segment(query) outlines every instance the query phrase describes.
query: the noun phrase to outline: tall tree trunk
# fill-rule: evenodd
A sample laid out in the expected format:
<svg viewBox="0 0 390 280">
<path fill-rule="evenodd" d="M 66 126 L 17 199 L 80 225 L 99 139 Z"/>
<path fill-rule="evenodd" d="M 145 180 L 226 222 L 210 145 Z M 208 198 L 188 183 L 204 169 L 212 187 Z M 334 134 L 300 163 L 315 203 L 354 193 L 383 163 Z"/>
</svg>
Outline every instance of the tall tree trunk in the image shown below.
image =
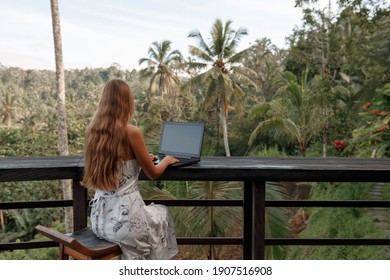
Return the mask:
<svg viewBox="0 0 390 280">
<path fill-rule="evenodd" d="M 11 116 L 8 116 L 7 123 L 7 127 L 9 130 L 12 126 L 12 120 Z"/>
<path fill-rule="evenodd" d="M 325 126 L 323 130 L 322 140 L 323 152 L 323 157 L 326 158 L 328 154 L 328 150 L 329 134 L 329 120 L 328 111 L 326 114 Z"/>
<path fill-rule="evenodd" d="M 1 233 L 4 233 L 5 231 L 5 222 L 3 210 L 0 210 L 0 221 Z"/>
<path fill-rule="evenodd" d="M 62 44 L 59 13 L 58 0 L 51 0 L 52 23 L 55 53 L 56 73 L 56 86 L 57 90 L 56 92 L 58 104 L 57 105 L 58 129 L 58 143 L 59 151 L 61 156 L 69 156 L 67 130 L 67 122 L 65 102 L 65 82 L 62 49 Z M 66 231 L 69 232 L 73 231 L 73 209 L 69 207 L 65 207 L 65 221 Z M 72 199 L 72 195 L 71 180 L 61 180 L 61 185 L 62 185 L 64 200 Z"/>
<path fill-rule="evenodd" d="M 227 118 L 225 110 L 222 108 L 220 108 L 220 116 L 222 128 L 224 144 L 226 156 L 229 157 L 231 156 L 230 151 L 228 138 L 227 125 Z"/>
</svg>

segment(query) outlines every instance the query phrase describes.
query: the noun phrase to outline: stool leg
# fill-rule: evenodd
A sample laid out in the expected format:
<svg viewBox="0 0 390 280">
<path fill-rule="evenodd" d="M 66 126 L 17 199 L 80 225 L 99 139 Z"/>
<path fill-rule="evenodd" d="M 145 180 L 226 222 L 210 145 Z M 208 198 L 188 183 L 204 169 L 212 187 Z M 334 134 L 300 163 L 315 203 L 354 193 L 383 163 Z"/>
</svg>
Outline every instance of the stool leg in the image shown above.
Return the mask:
<svg viewBox="0 0 390 280">
<path fill-rule="evenodd" d="M 66 254 L 65 254 L 64 250 L 64 246 L 63 244 L 59 244 L 59 259 L 62 260 L 69 260 L 69 256 Z"/>
</svg>

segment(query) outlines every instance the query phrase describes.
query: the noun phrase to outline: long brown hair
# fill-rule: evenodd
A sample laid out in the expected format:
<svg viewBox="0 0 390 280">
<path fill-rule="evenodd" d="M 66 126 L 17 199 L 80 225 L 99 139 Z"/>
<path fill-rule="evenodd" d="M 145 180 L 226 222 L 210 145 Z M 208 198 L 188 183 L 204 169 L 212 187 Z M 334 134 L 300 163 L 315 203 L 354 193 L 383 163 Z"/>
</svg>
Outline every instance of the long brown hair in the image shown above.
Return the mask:
<svg viewBox="0 0 390 280">
<path fill-rule="evenodd" d="M 124 155 L 125 149 L 128 144 L 127 138 L 125 134 L 125 129 L 132 117 L 134 110 L 134 101 L 132 92 L 130 86 L 124 81 L 117 79 L 112 79 L 104 87 L 98 107 L 93 118 L 86 131 L 86 149 L 85 156 L 86 160 L 83 180 L 82 184 L 87 187 L 95 189 L 111 190 L 115 190 L 119 177 L 119 166 Z"/>
</svg>

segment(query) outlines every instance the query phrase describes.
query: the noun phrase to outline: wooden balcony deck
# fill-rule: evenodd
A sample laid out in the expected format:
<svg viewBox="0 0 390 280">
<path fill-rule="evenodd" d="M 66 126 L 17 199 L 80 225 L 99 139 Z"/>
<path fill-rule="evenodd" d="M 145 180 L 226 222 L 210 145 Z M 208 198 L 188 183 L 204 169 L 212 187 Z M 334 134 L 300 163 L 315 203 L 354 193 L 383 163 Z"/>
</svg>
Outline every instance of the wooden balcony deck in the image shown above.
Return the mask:
<svg viewBox="0 0 390 280">
<path fill-rule="evenodd" d="M 244 181 L 244 201 L 216 201 L 212 200 L 200 201 L 181 200 L 163 201 L 167 206 L 242 206 L 244 215 L 244 230 L 242 238 L 178 238 L 178 244 L 243 244 L 243 259 L 264 259 L 264 247 L 268 245 L 390 245 L 390 239 L 265 239 L 265 207 L 390 207 L 390 201 L 266 201 L 265 196 L 266 182 L 390 182 L 390 159 L 327 158 L 294 158 L 290 157 L 280 158 L 241 157 L 203 157 L 201 162 L 194 165 L 178 168 L 168 168 L 159 180 L 180 181 Z M 30 157 L 26 158 L 14 157 L 0 158 L 0 182 L 13 181 L 23 181 L 69 179 L 73 179 L 73 201 L 7 202 L 0 202 L 0 209 L 74 206 L 74 226 L 76 230 L 86 226 L 87 222 L 87 192 L 79 183 L 83 171 L 84 163 L 83 158 L 78 156 L 69 157 Z M 49 243 L 22 244 L 0 244 L 0 250 L 45 247 Z M 140 180 L 147 180 L 145 175 L 141 173 Z"/>
</svg>

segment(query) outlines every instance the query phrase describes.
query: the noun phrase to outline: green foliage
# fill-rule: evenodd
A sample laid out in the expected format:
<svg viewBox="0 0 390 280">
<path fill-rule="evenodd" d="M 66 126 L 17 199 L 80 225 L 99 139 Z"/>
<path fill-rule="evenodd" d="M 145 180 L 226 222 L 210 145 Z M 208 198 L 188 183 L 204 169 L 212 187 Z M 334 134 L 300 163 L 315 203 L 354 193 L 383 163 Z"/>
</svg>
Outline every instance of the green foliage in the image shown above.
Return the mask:
<svg viewBox="0 0 390 280">
<path fill-rule="evenodd" d="M 325 123 L 321 140 L 326 148 L 330 141 L 339 138 L 348 138 L 354 128 L 359 127 L 361 119 L 356 117 L 360 105 L 373 97 L 376 89 L 380 88 L 389 81 L 389 60 L 384 58 L 390 57 L 388 45 L 388 39 L 390 35 L 389 14 L 388 4 L 380 1 L 346 1 L 338 0 L 336 6 L 328 5 L 321 8 L 316 1 L 296 1 L 297 6 L 302 9 L 304 16 L 302 28 L 296 28 L 294 32 L 289 38 L 290 46 L 286 61 L 286 69 L 298 75 L 307 66 L 312 71 L 310 79 L 316 79 L 320 82 L 317 90 L 321 97 L 323 116 Z M 326 149 L 323 154 L 326 156 Z"/>
<path fill-rule="evenodd" d="M 25 131 L 18 129 L 8 129 L 0 128 L 0 156 L 32 156 L 55 155 L 57 154 L 56 147 L 56 134 L 51 131 L 44 130 L 38 133 L 26 134 Z"/>
<path fill-rule="evenodd" d="M 313 87 L 308 80 L 308 75 L 309 71 L 307 69 L 301 74 L 299 80 L 292 72 L 285 72 L 282 81 L 282 85 L 279 90 L 277 97 L 269 102 L 261 104 L 252 111 L 252 115 L 254 119 L 260 119 L 259 123 L 250 136 L 248 144 L 251 146 L 259 135 L 264 134 L 273 138 L 274 141 L 282 145 L 297 144 L 301 155 L 304 156 L 308 145 L 311 138 L 316 137 L 323 125 L 322 122 L 323 120 L 318 112 L 320 107 L 313 96 L 314 92 Z"/>
<path fill-rule="evenodd" d="M 297 238 L 386 238 L 385 234 L 373 223 L 373 219 L 364 208 L 315 208 L 304 210 L 309 213 L 309 218 L 306 228 Z M 384 259 L 383 247 L 373 246 L 294 246 L 287 249 L 287 259 L 328 259 L 332 260 L 349 259 L 353 260 L 356 259 Z M 360 200 L 365 199 L 368 195 L 370 185 L 361 183 L 336 183 L 332 184 L 326 183 L 318 183 L 312 190 L 311 200 Z"/>
<path fill-rule="evenodd" d="M 365 157 L 373 156 L 382 157 L 388 157 L 390 154 L 390 84 L 386 84 L 384 88 L 377 91 L 376 97 L 370 102 L 366 103 L 363 107 L 364 111 L 360 113 L 360 114 L 365 122 L 358 128 L 353 131 L 353 137 L 351 145 L 353 145 L 353 149 L 358 150 L 355 152 L 358 156 Z"/>
<path fill-rule="evenodd" d="M 242 222 L 242 209 L 235 207 L 186 207 L 177 217 L 184 227 L 180 227 L 179 233 L 183 236 L 192 236 L 196 237 L 207 236 L 211 237 L 222 236 L 228 236 L 240 229 Z M 188 189 L 187 199 L 201 200 L 208 199 L 242 199 L 242 188 L 240 184 L 236 182 L 194 182 Z M 216 246 L 209 246 L 206 254 L 209 259 L 218 259 L 218 251 Z"/>
<path fill-rule="evenodd" d="M 42 249 L 36 249 L 22 250 L 8 251 L 0 252 L 0 260 L 57 260 L 58 258 L 58 248 L 44 248 Z"/>
<path fill-rule="evenodd" d="M 206 125 L 203 155 L 221 156 L 227 154 L 229 145 L 233 155 L 246 155 L 263 157 L 296 155 L 317 156 L 389 157 L 389 109 L 390 51 L 388 47 L 390 32 L 388 5 L 379 1 L 337 1 L 339 11 L 332 7 L 318 7 L 313 0 L 297 0 L 296 4 L 303 14 L 302 26 L 295 29 L 289 38 L 289 47 L 285 50 L 276 48 L 268 38 L 261 38 L 242 51 L 237 50 L 241 38 L 247 34 L 246 28 L 233 29 L 231 20 L 224 22 L 218 19 L 213 23 L 209 41 L 198 31 L 191 32 L 188 36 L 196 40 L 197 46 L 190 46 L 191 59 L 183 63 L 179 50 L 171 51 L 171 41 L 154 42 L 148 51 L 149 58 L 140 59 L 140 64 L 149 63 L 145 69 L 128 71 L 115 64 L 107 68 L 69 70 L 65 72 L 69 148 L 71 154 L 84 154 L 84 132 L 94 113 L 103 85 L 112 78 L 122 78 L 131 85 L 134 94 L 136 111 L 133 122 L 141 128 L 148 148 L 153 154 L 157 151 L 161 122 L 165 120 L 186 121 L 204 121 Z M 57 155 L 57 124 L 55 92 L 55 75 L 54 71 L 30 70 L 0 66 L 0 156 L 36 156 Z M 233 234 L 241 222 L 240 210 L 234 209 L 212 209 L 205 207 L 200 209 L 171 209 L 180 233 L 213 235 Z M 214 197 L 233 198 L 240 197 L 242 187 L 234 183 L 196 182 L 141 182 L 142 195 L 146 198 L 194 198 L 198 199 Z M 374 226 L 363 226 L 371 219 L 359 209 L 335 209 L 328 211 L 317 209 L 312 211 L 311 216 L 326 221 L 319 225 L 311 217 L 309 227 L 302 235 L 358 236 L 373 235 Z M 34 238 L 33 224 L 38 223 L 62 225 L 62 210 L 54 211 L 32 209 L 4 211 L 7 232 L 0 236 L 2 240 L 11 239 L 16 241 Z M 62 198 L 59 182 L 30 182 L 22 183 L 9 182 L 0 184 L 0 201 L 11 201 Z M 366 259 L 379 257 L 373 246 L 368 249 L 362 247 L 354 248 L 340 246 L 336 248 L 303 248 L 290 250 L 287 258 L 359 258 Z M 321 185 L 313 191 L 313 198 L 365 197 L 364 187 Z M 267 234 L 277 237 L 285 235 L 285 212 L 270 208 L 267 212 Z M 0 253 L 0 258 L 25 259 L 54 259 L 54 248 L 47 251 L 32 250 Z M 270 184 L 267 188 L 267 197 L 283 197 L 282 185 Z M 284 248 L 270 248 L 266 249 L 268 258 L 285 258 Z M 331 143 L 337 139 L 345 139 L 348 148 L 339 153 Z M 212 247 L 206 254 L 217 256 L 219 251 Z"/>
<path fill-rule="evenodd" d="M 1 182 L 0 195 L 2 201 L 20 201 L 27 200 L 31 197 L 42 199 L 52 199 L 61 196 L 61 189 L 58 181 L 35 181 L 33 182 Z"/>
<path fill-rule="evenodd" d="M 384 185 L 383 192 L 383 199 L 386 200 L 390 200 L 390 185 L 389 183 L 385 183 Z"/>
<path fill-rule="evenodd" d="M 289 230 L 288 227 L 288 210 L 284 208 L 266 208 L 265 219 L 265 238 L 284 238 L 288 237 Z M 289 199 L 285 188 L 282 183 L 271 182 L 266 184 L 266 200 L 284 200 Z M 266 246 L 266 259 L 285 259 L 285 248 L 282 246 Z"/>
<path fill-rule="evenodd" d="M 255 149 L 251 150 L 251 151 L 248 155 L 248 156 L 267 157 L 282 157 L 287 156 L 286 152 L 282 150 L 278 147 L 276 146 L 272 147 L 268 147 L 264 146 L 265 147 L 257 146 Z"/>
<path fill-rule="evenodd" d="M 32 249 L 26 250 L 22 250 L 8 251 L 0 252 L 0 260 L 58 260 L 59 257 L 58 252 L 58 247 L 54 247 L 52 248 Z M 61 232 L 65 232 L 65 224 L 58 222 L 54 222 L 50 224 L 53 228 Z M 40 234 L 38 234 L 34 231 L 34 235 L 33 240 L 38 241 L 49 240 Z M 17 238 L 16 242 L 20 242 L 21 240 Z M 44 224 L 46 223 L 41 223 Z"/>
<path fill-rule="evenodd" d="M 5 210 L 0 214 L 4 215 L 5 222 L 5 232 L 0 234 L 0 241 L 7 242 L 18 240 L 28 240 L 32 239 L 35 233 L 35 226 L 40 223 L 51 223 L 62 220 L 63 214 L 63 209 L 57 208 L 59 209 L 17 209 Z M 18 201 L 47 200 L 53 200 L 62 197 L 62 192 L 59 182 L 43 181 L 41 182 L 4 182 L 0 184 L 0 195 L 1 201 L 9 201 L 7 202 Z"/>
</svg>

